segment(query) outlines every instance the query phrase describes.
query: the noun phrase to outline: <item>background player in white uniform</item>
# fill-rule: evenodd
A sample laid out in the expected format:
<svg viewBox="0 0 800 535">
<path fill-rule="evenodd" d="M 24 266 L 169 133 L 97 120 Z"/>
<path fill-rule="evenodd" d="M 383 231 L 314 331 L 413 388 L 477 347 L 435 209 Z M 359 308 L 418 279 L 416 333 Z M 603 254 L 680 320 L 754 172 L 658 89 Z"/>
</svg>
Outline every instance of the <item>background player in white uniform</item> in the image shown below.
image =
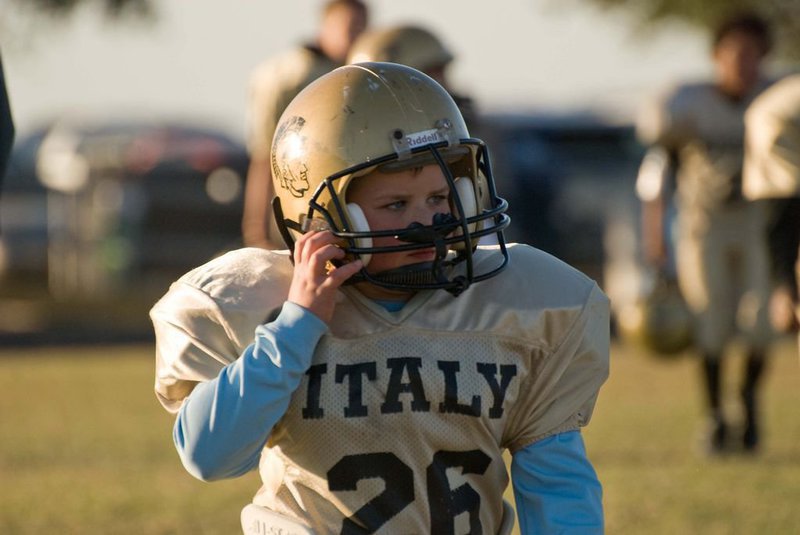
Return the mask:
<svg viewBox="0 0 800 535">
<path fill-rule="evenodd" d="M 766 200 L 774 204 L 774 225 L 771 242 L 773 265 L 777 287 L 773 300 L 773 321 L 778 330 L 785 331 L 797 326 L 800 320 L 800 104 L 800 74 L 793 74 L 776 83 L 758 97 L 745 114 L 746 142 L 743 190 L 747 199 Z M 791 317 L 793 307 L 795 318 Z"/>
<path fill-rule="evenodd" d="M 344 63 L 352 43 L 368 24 L 368 7 L 359 0 L 327 0 L 322 9 L 319 31 L 315 42 L 302 45 L 258 65 L 252 73 L 249 88 L 247 118 L 247 143 L 249 155 L 251 160 L 247 179 L 242 227 L 244 245 L 279 249 L 283 245 L 274 223 L 269 203 L 273 195 L 269 153 L 276 125 L 284 109 L 299 92 L 312 81 Z"/>
<path fill-rule="evenodd" d="M 711 82 L 680 85 L 666 94 L 640 117 L 639 134 L 644 141 L 665 154 L 666 170 L 660 174 L 640 174 L 640 177 L 661 177 L 662 183 L 637 184 L 637 189 L 643 197 L 644 246 L 649 260 L 658 266 L 665 263 L 665 207 L 672 196 L 672 189 L 664 182 L 673 168 L 677 185 L 677 275 L 681 290 L 696 318 L 695 341 L 702 354 L 703 384 L 707 399 L 710 422 L 707 439 L 709 452 L 719 452 L 729 446 L 729 427 L 723 414 L 721 395 L 721 361 L 727 345 L 737 333 L 744 336 L 748 353 L 742 391 L 745 419 L 741 442 L 746 450 L 755 450 L 759 439 L 756 399 L 770 334 L 767 306 L 769 295 L 769 267 L 764 206 L 743 199 L 741 188 L 744 142 L 744 113 L 751 102 L 768 84 L 761 74 L 761 64 L 771 45 L 767 25 L 756 16 L 746 14 L 726 20 L 714 35 L 713 50 L 716 78 Z"/>
<path fill-rule="evenodd" d="M 258 466 L 263 482 L 253 504 L 320 533 L 507 533 L 509 520 L 502 498 L 509 477 L 501 454 L 508 448 L 513 456 L 511 475 L 522 533 L 602 533 L 602 488 L 585 450 L 579 429 L 589 422 L 600 387 L 608 375 L 609 325 L 608 300 L 592 280 L 548 254 L 524 245 L 505 245 L 501 230 L 507 226 L 506 202 L 496 195 L 485 146 L 470 136 L 454 101 L 440 85 L 419 71 L 388 62 L 344 66 L 318 79 L 296 97 L 282 117 L 271 149 L 280 224 L 292 253 L 251 248 L 231 252 L 183 276 L 151 310 L 157 337 L 156 393 L 164 407 L 177 414 L 173 438 L 186 469 L 205 481 L 238 476 Z M 479 238 L 494 234 L 498 245 L 477 247 Z"/>
</svg>

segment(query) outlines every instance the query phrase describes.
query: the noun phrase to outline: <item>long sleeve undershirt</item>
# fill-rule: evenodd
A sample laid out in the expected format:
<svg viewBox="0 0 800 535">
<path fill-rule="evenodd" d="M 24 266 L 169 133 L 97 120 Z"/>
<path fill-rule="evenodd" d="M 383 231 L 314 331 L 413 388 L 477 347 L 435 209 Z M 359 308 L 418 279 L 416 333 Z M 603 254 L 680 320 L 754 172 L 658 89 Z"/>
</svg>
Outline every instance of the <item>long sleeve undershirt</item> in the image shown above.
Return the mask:
<svg viewBox="0 0 800 535">
<path fill-rule="evenodd" d="M 256 328 L 255 342 L 246 349 L 239 359 L 225 367 L 215 379 L 197 385 L 181 407 L 173 431 L 173 438 L 184 466 L 195 477 L 205 480 L 214 480 L 239 476 L 257 467 L 260 454 L 273 427 L 286 411 L 292 395 L 310 364 L 315 347 L 327 328 L 326 324 L 313 314 L 296 304 L 286 302 L 276 320 Z"/>
</svg>

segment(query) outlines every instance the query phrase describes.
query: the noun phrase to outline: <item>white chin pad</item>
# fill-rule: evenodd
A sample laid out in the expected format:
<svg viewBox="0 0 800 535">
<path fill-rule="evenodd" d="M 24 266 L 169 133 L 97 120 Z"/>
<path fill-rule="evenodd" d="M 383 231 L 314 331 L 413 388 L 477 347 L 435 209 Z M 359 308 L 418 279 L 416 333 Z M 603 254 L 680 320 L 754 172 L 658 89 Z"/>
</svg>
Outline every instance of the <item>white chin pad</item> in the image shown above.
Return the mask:
<svg viewBox="0 0 800 535">
<path fill-rule="evenodd" d="M 473 217 L 478 214 L 478 207 L 474 189 L 473 181 L 468 177 L 458 177 L 454 180 L 456 193 L 458 194 L 463 209 L 465 218 Z M 479 224 L 474 223 L 467 226 L 470 233 L 477 231 Z M 460 231 L 456 231 L 456 235 L 460 235 Z"/>
<path fill-rule="evenodd" d="M 366 218 L 360 206 L 354 203 L 348 203 L 346 206 L 347 213 L 353 232 L 369 232 L 369 226 Z M 372 247 L 373 243 L 370 237 L 356 239 L 356 246 L 360 248 L 367 248 Z M 362 261 L 364 266 L 368 264 L 371 258 L 371 254 L 360 254 L 359 256 Z"/>
</svg>

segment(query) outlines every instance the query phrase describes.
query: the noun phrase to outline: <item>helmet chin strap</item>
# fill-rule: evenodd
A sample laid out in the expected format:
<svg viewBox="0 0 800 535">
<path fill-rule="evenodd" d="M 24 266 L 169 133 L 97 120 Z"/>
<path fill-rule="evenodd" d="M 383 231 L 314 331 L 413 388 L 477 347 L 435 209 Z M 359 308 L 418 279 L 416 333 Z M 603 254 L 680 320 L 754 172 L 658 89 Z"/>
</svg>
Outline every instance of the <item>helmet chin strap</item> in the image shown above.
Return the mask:
<svg viewBox="0 0 800 535">
<path fill-rule="evenodd" d="M 458 295 L 466 289 L 469 285 L 465 277 L 461 276 L 449 280 L 445 273 L 454 263 L 444 239 L 460 226 L 460 222 L 453 214 L 436 214 L 433 219 L 433 224 L 428 226 L 415 222 L 401 232 L 396 235 L 396 239 L 409 243 L 430 244 L 435 247 L 435 257 L 433 261 L 410 264 L 375 274 L 357 276 L 352 278 L 353 282 L 360 281 L 367 281 L 401 289 L 405 286 L 416 287 L 423 290 L 426 286 L 443 288 L 454 295 Z"/>
<path fill-rule="evenodd" d="M 372 275 L 366 280 L 398 289 L 424 289 L 428 287 L 445 289 L 454 295 L 458 295 L 470 285 L 462 275 L 449 280 L 445 275 L 445 271 L 453 265 L 453 261 L 436 259 L 436 261 L 411 264 Z"/>
<path fill-rule="evenodd" d="M 420 263 L 410 264 L 375 274 L 372 276 L 376 281 L 393 284 L 402 285 L 406 284 L 413 285 L 420 285 L 438 283 L 445 281 L 440 264 L 438 267 L 436 262 L 422 262 Z"/>
</svg>

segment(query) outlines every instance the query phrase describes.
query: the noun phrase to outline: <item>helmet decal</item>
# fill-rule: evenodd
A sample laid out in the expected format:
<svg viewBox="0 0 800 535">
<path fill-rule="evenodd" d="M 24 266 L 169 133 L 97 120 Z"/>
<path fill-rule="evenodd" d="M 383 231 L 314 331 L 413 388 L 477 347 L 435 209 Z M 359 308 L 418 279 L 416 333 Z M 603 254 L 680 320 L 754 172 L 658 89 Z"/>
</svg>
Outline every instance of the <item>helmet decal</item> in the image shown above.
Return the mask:
<svg viewBox="0 0 800 535">
<path fill-rule="evenodd" d="M 308 169 L 305 162 L 295 157 L 282 158 L 283 165 L 278 164 L 277 147 L 284 151 L 300 154 L 303 152 L 304 137 L 301 135 L 301 131 L 306 122 L 304 118 L 295 116 L 280 124 L 275 136 L 275 141 L 271 155 L 271 159 L 275 180 L 281 188 L 289 191 L 293 197 L 302 198 L 310 188 L 308 177 Z"/>
</svg>

